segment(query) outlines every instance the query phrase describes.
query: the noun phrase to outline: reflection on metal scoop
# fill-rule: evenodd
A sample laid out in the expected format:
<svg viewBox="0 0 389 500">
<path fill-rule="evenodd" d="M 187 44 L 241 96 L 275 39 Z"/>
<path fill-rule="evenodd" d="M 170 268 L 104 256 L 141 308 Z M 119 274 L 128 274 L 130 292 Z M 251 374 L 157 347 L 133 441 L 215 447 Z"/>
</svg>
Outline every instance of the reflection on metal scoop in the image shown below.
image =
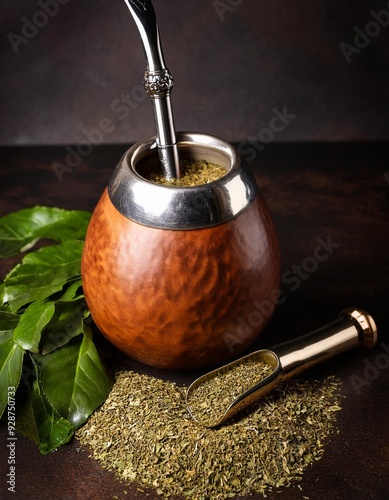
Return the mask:
<svg viewBox="0 0 389 500">
<path fill-rule="evenodd" d="M 186 402 L 189 413 L 201 425 L 212 428 L 220 425 L 240 411 L 266 395 L 280 383 L 310 367 L 335 355 L 358 346 L 367 349 L 373 348 L 377 340 L 377 329 L 373 318 L 367 313 L 359 309 L 347 309 L 340 314 L 339 318 L 327 325 L 310 333 L 292 340 L 267 349 L 256 351 L 224 366 L 210 372 L 196 379 L 186 391 Z M 203 386 L 235 369 L 251 362 L 257 362 L 271 367 L 269 374 L 239 395 L 232 395 L 228 403 L 216 411 L 212 411 L 212 418 L 207 417 L 206 406 L 210 400 L 202 402 L 202 411 L 198 411 L 197 406 L 191 402 L 195 393 Z"/>
</svg>

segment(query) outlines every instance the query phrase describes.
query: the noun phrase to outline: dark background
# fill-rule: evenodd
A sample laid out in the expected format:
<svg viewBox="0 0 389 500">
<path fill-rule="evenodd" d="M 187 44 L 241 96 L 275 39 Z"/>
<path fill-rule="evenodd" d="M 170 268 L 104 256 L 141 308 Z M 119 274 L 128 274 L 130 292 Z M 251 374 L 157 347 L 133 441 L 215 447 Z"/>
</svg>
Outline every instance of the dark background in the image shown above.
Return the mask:
<svg viewBox="0 0 389 500">
<path fill-rule="evenodd" d="M 389 191 L 388 140 L 389 26 L 381 29 L 359 53 L 351 53 L 349 63 L 339 46 L 342 42 L 353 45 L 357 27 L 363 31 L 372 20 L 371 10 L 389 12 L 389 3 L 376 1 L 298 1 L 218 0 L 227 10 L 218 12 L 212 0 L 154 0 L 167 64 L 175 79 L 173 102 L 177 129 L 214 133 L 244 150 L 275 222 L 280 241 L 283 275 L 311 258 L 320 237 L 340 245 L 318 269 L 301 280 L 296 290 L 284 279 L 281 286 L 287 297 L 252 349 L 265 347 L 310 331 L 334 319 L 343 308 L 353 306 L 367 309 L 378 323 L 379 341 L 371 352 L 353 350 L 327 362 L 305 375 L 321 378 L 333 374 L 342 380 L 343 409 L 338 418 L 339 433 L 327 443 L 323 458 L 305 472 L 301 485 L 268 494 L 271 500 L 300 500 L 308 497 L 314 500 L 387 500 L 389 489 L 389 368 L 388 345 L 389 262 L 388 199 Z M 7 35 L 21 36 L 24 24 L 43 9 L 36 1 L 0 1 L 0 216 L 25 207 L 44 205 L 92 211 L 116 164 L 129 144 L 155 134 L 151 104 L 140 90 L 145 66 L 141 41 L 124 1 L 70 0 L 59 6 L 58 13 L 15 53 Z M 17 460 L 17 493 L 5 496 L 6 432 L 1 428 L 0 459 L 0 496 L 19 500 L 62 499 L 156 498 L 153 491 L 139 492 L 136 485 L 122 485 L 83 452 L 79 454 L 76 440 L 45 457 L 40 455 L 35 444 L 18 435 Z M 112 119 L 113 129 L 74 166 L 59 179 L 53 170 L 55 160 L 65 165 L 69 149 L 77 150 L 87 134 L 96 129 L 104 118 Z M 261 144 L 275 111 L 296 115 L 268 144 Z M 194 379 L 194 374 L 163 371 L 136 364 L 136 370 L 187 385 Z M 110 108 L 123 93 L 131 95 L 126 118 Z M 15 262 L 0 261 L 1 280 Z M 375 365 L 373 376 L 366 370 Z"/>
<path fill-rule="evenodd" d="M 275 108 L 280 111 L 286 106 L 287 111 L 296 116 L 285 129 L 275 134 L 274 141 L 354 141 L 383 140 L 388 138 L 389 28 L 382 27 L 366 47 L 351 54 L 348 62 L 339 45 L 343 42 L 354 46 L 355 26 L 365 32 L 365 26 L 373 19 L 371 11 L 389 10 L 387 1 L 369 1 L 301 0 L 297 2 L 245 0 L 185 0 L 153 0 L 159 22 L 166 63 L 174 77 L 173 103 L 177 130 L 200 131 L 217 135 L 229 141 L 257 140 L 262 127 L 268 127 Z M 123 0 L 65 0 L 59 5 L 58 12 L 25 43 L 16 44 L 17 54 L 9 39 L 10 32 L 20 37 L 27 18 L 30 22 L 42 7 L 34 0 L 2 0 L 0 10 L 1 31 L 0 44 L 0 97 L 1 111 L 0 144 L 74 144 L 85 139 L 81 131 L 95 129 L 102 118 L 111 118 L 114 124 L 114 131 L 104 135 L 103 143 L 132 143 L 155 134 L 151 104 L 139 90 L 145 67 L 142 45 L 134 22 Z M 111 105 L 123 92 L 136 96 L 136 108 L 127 110 L 128 117 L 111 110 Z M 45 19 L 38 17 L 38 24 Z"/>
</svg>

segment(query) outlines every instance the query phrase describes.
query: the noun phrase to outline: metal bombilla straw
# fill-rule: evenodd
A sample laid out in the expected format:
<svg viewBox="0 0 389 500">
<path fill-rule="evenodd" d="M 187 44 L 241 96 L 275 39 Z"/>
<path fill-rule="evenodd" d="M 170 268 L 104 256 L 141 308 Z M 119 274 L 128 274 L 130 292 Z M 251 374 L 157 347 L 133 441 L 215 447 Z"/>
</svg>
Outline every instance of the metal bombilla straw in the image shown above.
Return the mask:
<svg viewBox="0 0 389 500">
<path fill-rule="evenodd" d="M 163 174 L 166 179 L 180 178 L 179 158 L 178 154 L 170 95 L 173 84 L 173 79 L 165 65 L 161 45 L 158 25 L 156 19 L 155 12 L 151 0 L 124 0 L 129 9 L 136 23 L 142 40 L 145 52 L 147 65 L 143 82 L 146 90 L 152 99 L 153 104 L 157 135 L 157 146 Z"/>
</svg>

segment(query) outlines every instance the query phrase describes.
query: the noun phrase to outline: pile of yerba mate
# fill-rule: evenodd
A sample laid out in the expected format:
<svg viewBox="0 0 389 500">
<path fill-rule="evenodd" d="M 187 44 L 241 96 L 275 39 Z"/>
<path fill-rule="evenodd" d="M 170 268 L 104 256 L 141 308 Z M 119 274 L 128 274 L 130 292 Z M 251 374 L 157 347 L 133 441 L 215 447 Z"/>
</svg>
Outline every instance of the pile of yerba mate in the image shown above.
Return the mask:
<svg viewBox="0 0 389 500">
<path fill-rule="evenodd" d="M 156 173 L 152 173 L 150 176 L 150 180 L 155 183 L 168 186 L 187 187 L 202 185 L 212 182 L 220 178 L 226 174 L 226 170 L 219 165 L 203 160 L 194 160 L 184 159 L 180 161 L 180 171 L 181 175 L 180 179 L 173 178 L 171 179 L 166 179 L 163 175 Z"/>
<path fill-rule="evenodd" d="M 264 361 L 255 359 L 250 359 L 238 364 L 227 367 L 226 371 L 217 373 L 215 377 L 203 381 L 189 393 L 187 397 L 188 409 L 194 418 L 201 424 L 205 426 L 212 426 L 219 422 L 223 417 L 228 408 L 233 401 L 247 391 L 262 381 L 269 375 L 274 372 L 274 368 Z"/>
<path fill-rule="evenodd" d="M 185 389 L 175 384 L 131 371 L 122 371 L 117 373 L 115 384 L 107 400 L 76 433 L 81 445 L 91 450 L 91 454 L 105 468 L 114 472 L 121 481 L 136 482 L 141 486 L 153 488 L 165 498 L 176 496 L 187 497 L 191 499 L 223 499 L 256 492 L 266 495 L 267 491 L 288 486 L 300 478 L 308 465 L 320 458 L 323 452 L 323 444 L 327 437 L 335 432 L 334 424 L 339 406 L 339 396 L 340 382 L 332 376 L 320 381 L 297 379 L 279 387 L 243 415 L 218 428 L 208 429 L 200 426 L 189 415 L 185 406 Z"/>
</svg>

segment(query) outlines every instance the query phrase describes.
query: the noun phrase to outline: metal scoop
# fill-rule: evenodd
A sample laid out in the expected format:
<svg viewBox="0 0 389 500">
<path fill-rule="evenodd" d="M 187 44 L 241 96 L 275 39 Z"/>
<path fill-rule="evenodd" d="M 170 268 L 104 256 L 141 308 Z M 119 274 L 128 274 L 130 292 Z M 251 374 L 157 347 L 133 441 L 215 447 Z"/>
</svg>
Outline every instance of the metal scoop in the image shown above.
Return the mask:
<svg viewBox="0 0 389 500">
<path fill-rule="evenodd" d="M 143 44 L 146 58 L 147 66 L 143 82 L 146 90 L 152 99 L 157 133 L 157 146 L 163 174 L 166 179 L 180 178 L 179 159 L 175 133 L 170 95 L 173 84 L 173 78 L 166 67 L 162 51 L 158 25 L 156 19 L 155 12 L 151 0 L 124 0 L 135 21 L 139 31 Z"/>
<path fill-rule="evenodd" d="M 299 337 L 291 341 L 279 344 L 271 348 L 256 351 L 204 375 L 195 380 L 186 391 L 186 402 L 189 413 L 199 424 L 210 428 L 218 426 L 237 413 L 261 398 L 282 382 L 310 367 L 335 355 L 358 346 L 370 350 L 377 342 L 377 329 L 373 318 L 367 313 L 359 309 L 347 309 L 341 313 L 338 319 L 308 334 Z M 191 398 L 193 391 L 203 384 L 249 361 L 256 361 L 267 364 L 273 369 L 270 374 L 240 395 L 231 397 L 231 402 L 219 410 L 215 419 L 202 418 L 191 406 Z"/>
</svg>

